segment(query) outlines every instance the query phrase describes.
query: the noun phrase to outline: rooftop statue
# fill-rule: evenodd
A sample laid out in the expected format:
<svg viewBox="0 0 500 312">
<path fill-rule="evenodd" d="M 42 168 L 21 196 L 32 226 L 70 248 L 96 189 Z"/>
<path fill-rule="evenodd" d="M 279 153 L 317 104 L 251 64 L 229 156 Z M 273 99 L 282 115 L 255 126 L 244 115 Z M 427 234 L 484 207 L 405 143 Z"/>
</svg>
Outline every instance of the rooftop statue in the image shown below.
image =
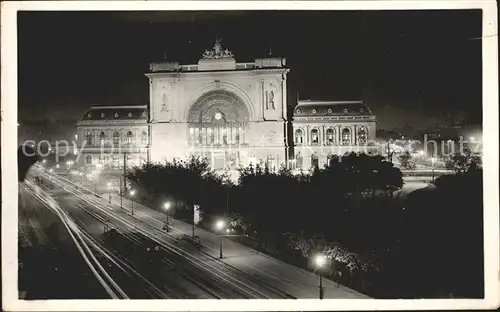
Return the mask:
<svg viewBox="0 0 500 312">
<path fill-rule="evenodd" d="M 223 49 L 221 42 L 221 39 L 217 39 L 214 46 L 213 50 L 209 51 L 210 50 L 206 50 L 203 54 L 203 58 L 206 59 L 222 59 L 233 58 L 233 53 L 227 49 Z"/>
</svg>

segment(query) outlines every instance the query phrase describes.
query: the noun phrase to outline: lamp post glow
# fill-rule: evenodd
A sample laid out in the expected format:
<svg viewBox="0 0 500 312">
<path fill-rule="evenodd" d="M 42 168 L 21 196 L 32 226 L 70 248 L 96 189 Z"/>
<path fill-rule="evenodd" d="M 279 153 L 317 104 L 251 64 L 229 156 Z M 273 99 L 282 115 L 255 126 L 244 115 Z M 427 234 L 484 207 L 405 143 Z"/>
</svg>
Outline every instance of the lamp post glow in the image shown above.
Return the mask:
<svg viewBox="0 0 500 312">
<path fill-rule="evenodd" d="M 110 205 L 111 203 L 111 184 L 109 181 L 107 185 L 108 185 L 108 188 L 109 202 Z"/>
<path fill-rule="evenodd" d="M 169 216 L 168 212 L 170 208 L 171 205 L 170 202 L 166 202 L 165 201 L 164 206 L 166 217 L 166 223 L 168 226 L 169 222 Z"/>
<path fill-rule="evenodd" d="M 135 194 L 135 190 L 131 190 L 130 192 L 131 200 L 131 214 L 134 215 L 134 200 L 132 199 Z"/>
<path fill-rule="evenodd" d="M 322 270 L 325 265 L 327 261 L 326 255 L 320 254 L 316 256 L 314 260 L 316 267 L 319 271 L 319 278 L 320 276 L 319 285 L 319 298 L 322 299 L 323 299 L 324 295 L 324 290 L 322 280 Z"/>
<path fill-rule="evenodd" d="M 220 236 L 220 259 L 224 258 L 223 257 L 223 234 L 222 234 L 225 227 L 226 226 L 224 221 L 222 220 L 218 220 L 216 224 L 216 229 L 221 233 Z"/>
</svg>

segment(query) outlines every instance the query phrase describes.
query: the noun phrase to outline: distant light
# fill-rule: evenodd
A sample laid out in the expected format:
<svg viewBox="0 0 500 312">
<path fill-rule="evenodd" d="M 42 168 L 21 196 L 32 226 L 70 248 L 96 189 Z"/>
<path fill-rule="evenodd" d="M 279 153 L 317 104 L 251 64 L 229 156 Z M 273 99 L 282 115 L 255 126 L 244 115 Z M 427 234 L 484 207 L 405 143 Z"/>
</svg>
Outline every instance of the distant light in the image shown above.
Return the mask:
<svg viewBox="0 0 500 312">
<path fill-rule="evenodd" d="M 83 176 L 83 173 L 81 172 L 78 173 L 80 174 L 78 175 Z"/>
<path fill-rule="evenodd" d="M 471 136 L 470 139 L 472 141 L 476 140 L 475 139 L 475 138 Z"/>
<path fill-rule="evenodd" d="M 220 120 L 222 118 L 222 114 L 218 112 L 214 115 L 214 117 L 216 120 Z"/>
<path fill-rule="evenodd" d="M 422 150 L 421 150 L 418 152 L 420 156 L 422 156 L 426 153 Z"/>
<path fill-rule="evenodd" d="M 229 233 L 231 231 L 228 227 L 228 229 L 226 229 L 226 232 Z"/>
<path fill-rule="evenodd" d="M 60 165 L 58 164 L 56 164 L 56 168 L 60 168 Z"/>
<path fill-rule="evenodd" d="M 18 122 L 17 124 L 18 128 L 20 125 Z"/>
<path fill-rule="evenodd" d="M 76 141 L 78 137 L 78 135 L 77 134 L 74 135 L 75 139 Z"/>
<path fill-rule="evenodd" d="M 222 230 L 225 226 L 225 222 L 223 220 L 219 220 L 218 222 L 217 220 L 216 227 L 218 230 Z"/>
<path fill-rule="evenodd" d="M 130 193 L 131 196 L 134 196 L 136 192 L 135 190 L 131 190 Z"/>
<path fill-rule="evenodd" d="M 42 162 L 43 163 L 45 164 L 47 161 L 46 159 L 43 159 Z"/>
<path fill-rule="evenodd" d="M 316 255 L 315 260 L 314 258 L 315 263 L 318 268 L 322 268 L 326 263 L 326 256 L 322 254 L 318 254 L 320 255 Z"/>
<path fill-rule="evenodd" d="M 49 168 L 49 172 L 53 173 L 52 172 L 54 171 L 52 167 L 50 170 Z"/>
<path fill-rule="evenodd" d="M 109 182 L 107 184 L 109 189 L 110 187 L 111 189 L 111 182 Z"/>
<path fill-rule="evenodd" d="M 76 148 L 73 150 L 73 154 L 76 155 L 78 154 L 78 150 Z"/>
<path fill-rule="evenodd" d="M 165 210 L 169 210 L 171 205 L 171 203 L 169 202 L 165 202 L 164 204 L 164 208 Z"/>
</svg>

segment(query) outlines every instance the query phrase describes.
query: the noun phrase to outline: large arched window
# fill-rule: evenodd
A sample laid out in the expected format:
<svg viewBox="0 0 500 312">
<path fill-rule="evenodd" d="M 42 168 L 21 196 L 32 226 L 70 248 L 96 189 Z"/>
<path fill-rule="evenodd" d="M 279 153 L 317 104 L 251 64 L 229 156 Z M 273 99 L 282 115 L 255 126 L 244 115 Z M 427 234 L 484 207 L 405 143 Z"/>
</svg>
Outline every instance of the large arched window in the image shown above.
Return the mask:
<svg viewBox="0 0 500 312">
<path fill-rule="evenodd" d="M 342 145 L 351 145 L 351 130 L 348 128 L 344 128 L 342 131 Z"/>
<path fill-rule="evenodd" d="M 311 130 L 311 144 L 315 145 L 319 144 L 319 130 L 315 128 Z"/>
<path fill-rule="evenodd" d="M 362 128 L 358 129 L 357 137 L 357 141 L 359 145 L 365 145 L 367 142 L 367 131 L 365 127 L 360 127 Z"/>
<path fill-rule="evenodd" d="M 329 145 L 334 145 L 335 143 L 335 130 L 332 128 L 328 128 L 326 131 L 326 144 Z"/>
<path fill-rule="evenodd" d="M 247 130 L 250 113 L 243 99 L 231 91 L 219 89 L 210 91 L 199 97 L 193 104 L 189 110 L 187 118 L 189 123 L 189 140 L 191 145 L 196 145 L 209 146 L 213 145 L 218 146 L 228 146 L 232 145 L 245 144 Z"/>
<path fill-rule="evenodd" d="M 115 131 L 113 135 L 113 145 L 115 146 L 119 146 L 120 144 L 120 133 L 117 131 Z"/>
<path fill-rule="evenodd" d="M 126 135 L 127 139 L 127 144 L 131 145 L 132 143 L 133 145 L 133 135 L 132 131 L 128 131 Z"/>
<path fill-rule="evenodd" d="M 85 160 L 86 165 L 92 165 L 92 156 L 90 155 L 86 155 Z"/>
<path fill-rule="evenodd" d="M 298 144 L 303 144 L 303 137 L 304 139 L 303 130 L 301 129 L 297 129 L 295 132 L 295 143 Z"/>
<path fill-rule="evenodd" d="M 86 136 L 86 143 L 88 146 L 92 146 L 93 144 L 93 136 L 91 132 L 88 132 Z"/>
</svg>

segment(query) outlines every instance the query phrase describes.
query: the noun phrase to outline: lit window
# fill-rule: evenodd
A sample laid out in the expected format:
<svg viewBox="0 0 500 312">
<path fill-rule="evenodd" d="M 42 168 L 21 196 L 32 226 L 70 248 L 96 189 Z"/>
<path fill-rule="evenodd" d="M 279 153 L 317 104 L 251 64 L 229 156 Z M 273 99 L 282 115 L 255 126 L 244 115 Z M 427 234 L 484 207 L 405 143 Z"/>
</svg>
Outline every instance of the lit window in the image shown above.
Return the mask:
<svg viewBox="0 0 500 312">
<path fill-rule="evenodd" d="M 100 145 L 103 146 L 105 142 L 106 136 L 105 132 L 101 131 L 100 134 Z"/>
<path fill-rule="evenodd" d="M 127 134 L 127 144 L 132 144 L 133 142 L 133 135 L 132 131 L 128 131 Z"/>
<path fill-rule="evenodd" d="M 312 129 L 311 132 L 311 143 L 314 144 L 318 144 L 319 142 L 319 133 L 318 129 Z"/>
<path fill-rule="evenodd" d="M 361 146 L 362 145 L 366 144 L 367 140 L 367 132 L 365 127 L 363 127 L 358 130 L 358 142 Z"/>
<path fill-rule="evenodd" d="M 115 131 L 113 135 L 113 144 L 114 146 L 118 146 L 120 143 L 120 136 L 119 132 Z"/>
<path fill-rule="evenodd" d="M 335 134 L 334 129 L 330 128 L 326 130 L 326 133 L 327 145 L 334 145 Z"/>
<path fill-rule="evenodd" d="M 351 143 L 351 132 L 349 128 L 344 128 L 342 131 L 342 145 L 350 145 Z"/>
<path fill-rule="evenodd" d="M 303 133 L 302 129 L 297 129 L 295 132 L 295 143 L 298 144 L 303 144 Z"/>
<path fill-rule="evenodd" d="M 86 136 L 86 141 L 87 145 L 92 146 L 93 144 L 93 139 L 92 141 L 93 137 L 91 132 L 88 132 Z"/>
</svg>

